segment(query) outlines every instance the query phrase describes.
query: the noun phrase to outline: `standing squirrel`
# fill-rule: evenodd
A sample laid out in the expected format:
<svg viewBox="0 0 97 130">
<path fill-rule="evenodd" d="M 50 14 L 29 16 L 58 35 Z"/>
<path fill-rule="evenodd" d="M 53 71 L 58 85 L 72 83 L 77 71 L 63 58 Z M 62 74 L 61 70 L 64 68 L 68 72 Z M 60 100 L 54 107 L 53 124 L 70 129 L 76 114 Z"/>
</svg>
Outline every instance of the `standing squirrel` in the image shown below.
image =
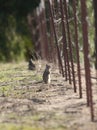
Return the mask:
<svg viewBox="0 0 97 130">
<path fill-rule="evenodd" d="M 35 65 L 30 57 L 28 67 L 29 70 L 35 70 Z"/>
<path fill-rule="evenodd" d="M 43 79 L 44 83 L 48 84 L 49 83 L 50 85 L 51 79 L 51 66 L 50 66 L 46 64 L 46 67 L 43 74 Z"/>
</svg>

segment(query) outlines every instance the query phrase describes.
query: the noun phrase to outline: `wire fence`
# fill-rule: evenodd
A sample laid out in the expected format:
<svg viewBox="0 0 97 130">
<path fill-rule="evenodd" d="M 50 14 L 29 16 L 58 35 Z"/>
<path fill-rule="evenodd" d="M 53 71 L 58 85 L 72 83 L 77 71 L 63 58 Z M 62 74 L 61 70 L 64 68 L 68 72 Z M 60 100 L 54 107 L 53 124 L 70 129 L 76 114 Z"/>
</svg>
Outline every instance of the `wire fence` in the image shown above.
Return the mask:
<svg viewBox="0 0 97 130">
<path fill-rule="evenodd" d="M 79 35 L 78 14 L 77 15 L 78 4 L 77 0 L 73 0 L 70 6 L 72 8 L 69 8 L 69 2 L 66 0 L 47 0 L 43 1 L 41 0 L 40 6 L 36 8 L 33 14 L 29 15 L 29 19 L 30 29 L 35 46 L 35 50 L 41 57 L 43 59 L 53 63 L 57 63 L 59 68 L 59 71 L 65 79 L 66 81 L 70 81 L 68 82 L 73 85 L 75 94 L 78 90 L 79 92 L 79 98 L 83 98 L 82 85 L 82 74 L 81 69 L 82 69 L 80 61 Z M 94 121 L 94 115 L 96 115 L 94 111 L 93 94 L 92 89 L 93 85 L 91 81 L 91 71 L 89 56 L 89 46 L 88 33 L 87 12 L 87 8 L 86 1 L 82 0 L 80 0 L 79 6 L 80 6 L 81 17 L 80 20 L 81 28 L 80 35 L 82 35 L 82 43 L 84 66 L 84 71 L 85 75 L 87 104 L 88 107 L 90 107 L 91 120 Z M 75 71 L 77 71 L 77 75 L 76 77 Z M 70 9 L 72 10 L 70 13 Z M 76 56 L 76 61 L 75 59 Z"/>
</svg>

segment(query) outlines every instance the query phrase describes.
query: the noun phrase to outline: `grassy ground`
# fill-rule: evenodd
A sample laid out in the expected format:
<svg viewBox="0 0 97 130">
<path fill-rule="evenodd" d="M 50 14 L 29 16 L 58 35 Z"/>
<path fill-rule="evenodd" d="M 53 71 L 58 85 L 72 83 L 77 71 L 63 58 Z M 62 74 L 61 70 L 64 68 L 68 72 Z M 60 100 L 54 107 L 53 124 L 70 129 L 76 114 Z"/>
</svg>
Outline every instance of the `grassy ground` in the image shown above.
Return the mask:
<svg viewBox="0 0 97 130">
<path fill-rule="evenodd" d="M 97 126 L 96 123 L 92 123 L 90 119 L 90 115 L 89 110 L 86 106 L 86 97 L 82 98 L 84 99 L 79 99 L 79 97 L 78 93 L 74 93 L 72 85 L 70 85 L 63 79 L 54 65 L 52 68 L 52 81 L 50 86 L 47 85 L 42 82 L 42 74 L 46 64 L 41 62 L 41 68 L 37 67 L 37 70 L 33 71 L 29 71 L 28 68 L 26 61 L 22 63 L 15 64 L 17 63 L 0 64 L 0 130 L 88 130 L 86 129 L 91 130 L 91 129 L 96 130 Z M 85 89 L 83 89 L 83 90 L 84 96 L 85 94 Z M 96 98 L 95 101 L 97 100 Z"/>
<path fill-rule="evenodd" d="M 45 129 L 45 121 L 42 121 L 42 125 L 40 120 L 45 120 L 45 117 L 43 116 L 46 116 L 45 113 L 36 111 L 32 102 L 32 98 L 33 98 L 34 103 L 35 102 L 34 100 L 37 100 L 36 102 L 38 102 L 40 103 L 45 101 L 45 99 L 40 100 L 38 101 L 36 98 L 38 96 L 37 92 L 40 91 L 41 91 L 40 88 L 42 86 L 38 85 L 36 87 L 35 83 L 40 82 L 40 84 L 42 80 L 42 76 L 41 73 L 36 74 L 38 73 L 35 71 L 29 71 L 27 67 L 27 63 L 21 63 L 17 64 L 13 63 L 10 63 L 6 64 L 0 64 L 0 100 L 1 98 L 0 105 L 1 103 L 0 110 L 1 111 L 0 118 L 0 130 L 41 130 Z M 49 125 L 47 129 L 47 130 L 56 129 L 56 126 L 52 128 Z M 62 126 L 57 126 L 57 130 L 63 129 Z"/>
</svg>

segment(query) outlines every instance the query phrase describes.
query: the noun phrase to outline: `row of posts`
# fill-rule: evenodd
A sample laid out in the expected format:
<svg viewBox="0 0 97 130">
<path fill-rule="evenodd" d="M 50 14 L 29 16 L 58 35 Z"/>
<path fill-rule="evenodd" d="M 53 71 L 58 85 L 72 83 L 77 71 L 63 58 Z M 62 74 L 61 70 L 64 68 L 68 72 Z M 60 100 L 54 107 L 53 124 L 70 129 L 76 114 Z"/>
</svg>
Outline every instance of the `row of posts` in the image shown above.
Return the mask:
<svg viewBox="0 0 97 130">
<path fill-rule="evenodd" d="M 45 0 L 45 3 L 41 0 L 41 4 L 40 5 L 34 12 L 31 17 L 31 23 L 36 22 L 36 26 L 32 28 L 36 31 L 32 31 L 32 35 L 34 36 L 35 41 L 34 40 L 36 51 L 38 51 L 42 58 L 50 62 L 56 63 L 58 59 L 58 62 L 59 70 L 63 77 L 65 77 L 66 82 L 67 81 L 69 81 L 70 84 L 73 84 L 75 93 L 79 90 L 79 98 L 81 98 L 83 97 L 82 90 L 81 71 L 80 63 L 79 46 L 78 40 L 79 38 L 78 28 L 77 9 L 77 0 L 73 0 L 72 3 L 73 14 L 74 26 L 74 32 L 75 36 L 74 39 L 77 61 L 77 72 L 79 89 L 78 90 L 77 87 L 75 75 L 75 71 L 73 53 L 73 48 L 71 36 L 69 20 L 68 9 L 68 1 L 66 0 Z M 90 106 L 91 120 L 94 121 L 94 111 L 93 107 L 92 90 L 91 76 L 90 69 L 89 56 L 88 58 L 89 52 L 88 32 L 88 26 L 86 18 L 87 18 L 87 12 L 86 1 L 84 0 L 80 0 L 81 10 L 81 20 L 82 32 L 83 46 L 84 62 L 85 74 L 86 88 L 87 106 Z M 60 50 L 60 46 L 58 34 L 61 31 L 61 32 L 62 36 L 61 42 L 62 44 L 62 46 Z M 61 29 L 58 33 L 58 24 L 61 26 Z M 56 10 L 55 5 L 55 3 L 57 8 Z M 37 36 L 35 40 L 35 38 L 38 34 L 38 38 Z M 62 54 L 61 56 L 61 52 L 62 50 Z M 38 33 L 37 31 L 38 29 Z"/>
</svg>

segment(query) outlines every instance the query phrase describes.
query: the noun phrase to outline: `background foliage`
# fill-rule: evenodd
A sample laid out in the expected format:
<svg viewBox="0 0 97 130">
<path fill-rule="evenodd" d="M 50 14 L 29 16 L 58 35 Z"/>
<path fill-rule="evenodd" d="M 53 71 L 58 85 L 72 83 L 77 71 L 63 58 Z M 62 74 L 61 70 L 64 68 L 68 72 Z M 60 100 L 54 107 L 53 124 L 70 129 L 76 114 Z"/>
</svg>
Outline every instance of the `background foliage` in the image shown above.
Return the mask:
<svg viewBox="0 0 97 130">
<path fill-rule="evenodd" d="M 24 58 L 26 53 L 26 48 L 28 47 L 33 48 L 32 42 L 28 27 L 27 22 L 27 15 L 33 11 L 35 7 L 39 5 L 40 0 L 26 0 L 28 1 L 20 0 L 0 0 L 0 61 L 16 61 L 20 60 Z"/>
<path fill-rule="evenodd" d="M 29 50 L 33 49 L 33 43 L 30 32 L 28 28 L 27 19 L 27 15 L 33 11 L 39 4 L 40 0 L 26 0 L 28 1 L 20 0 L 0 0 L 0 61 L 18 61 L 22 59 L 24 59 L 27 54 L 27 49 Z M 88 38 L 89 36 L 90 50 L 90 51 L 91 56 L 94 52 L 94 27 L 93 29 L 94 23 L 93 4 L 94 3 L 90 0 L 90 1 L 87 0 L 88 17 L 87 18 L 88 23 L 89 27 L 89 33 Z M 83 60 L 83 54 L 82 50 L 83 46 L 82 37 L 81 16 L 80 1 L 78 1 L 77 4 L 77 13 L 78 23 L 79 41 L 79 46 L 81 51 L 80 52 L 81 60 Z M 74 41 L 75 34 L 74 33 L 74 23 L 72 19 L 73 13 L 72 5 L 73 6 L 72 0 L 69 0 L 69 6 L 68 4 L 69 13 L 69 17 L 71 20 L 70 25 L 71 35 L 73 46 L 75 42 Z M 76 62 L 76 55 L 75 46 L 73 49 L 74 54 L 73 55 Z M 48 5 L 46 5 L 46 9 L 48 9 Z M 46 12 L 46 15 L 48 15 L 48 12 Z"/>
</svg>

